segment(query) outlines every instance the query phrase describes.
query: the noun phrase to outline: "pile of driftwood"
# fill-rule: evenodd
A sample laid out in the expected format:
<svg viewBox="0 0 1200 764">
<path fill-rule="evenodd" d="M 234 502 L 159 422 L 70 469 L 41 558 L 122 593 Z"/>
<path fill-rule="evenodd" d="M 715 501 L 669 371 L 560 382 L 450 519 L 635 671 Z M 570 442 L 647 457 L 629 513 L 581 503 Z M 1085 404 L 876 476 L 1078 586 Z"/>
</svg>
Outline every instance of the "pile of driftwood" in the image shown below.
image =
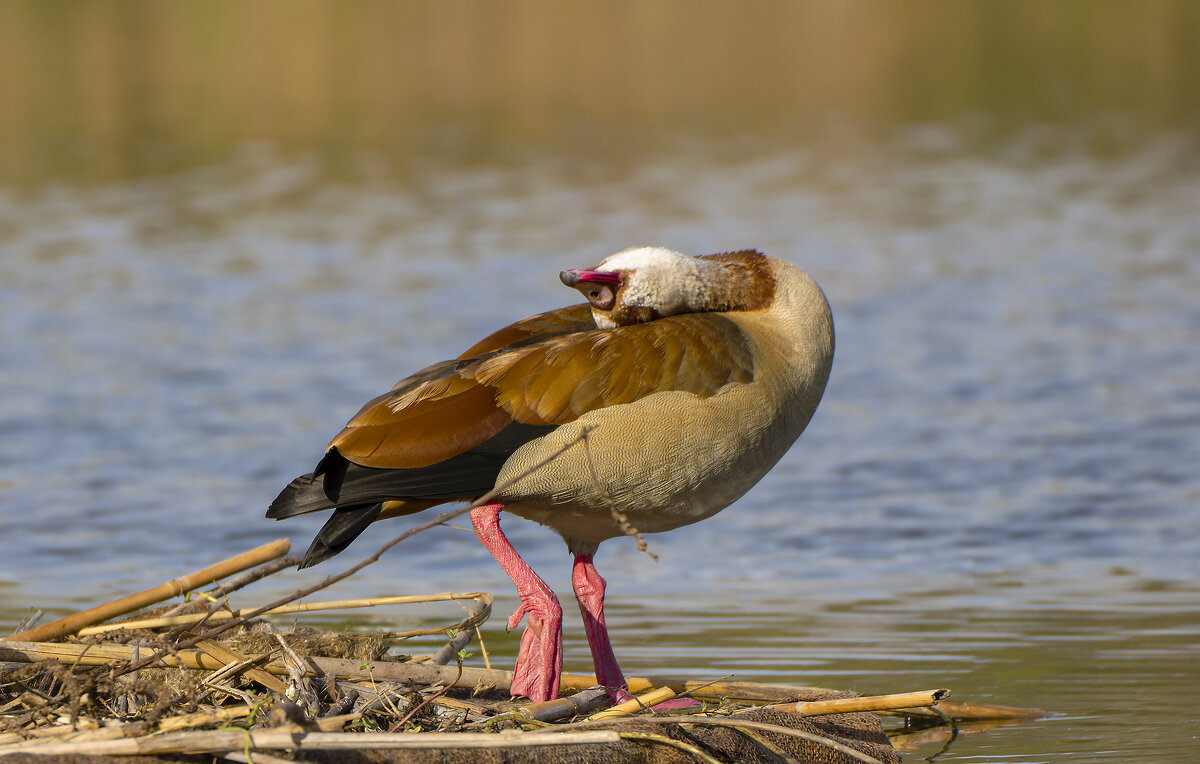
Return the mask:
<svg viewBox="0 0 1200 764">
<path fill-rule="evenodd" d="M 705 683 L 629 678 L 633 700 L 615 707 L 590 676 L 564 675 L 560 700 L 533 704 L 509 698 L 511 672 L 492 669 L 477 628 L 490 616 L 492 598 L 486 593 L 415 595 L 321 602 L 298 601 L 372 563 L 390 544 L 360 564 L 309 589 L 259 608 L 232 609 L 228 595 L 296 563 L 283 539 L 140 593 L 0 639 L 0 755 L 15 753 L 69 756 L 85 754 L 172 756 L 199 753 L 270 764 L 285 750 L 293 760 L 326 751 L 393 751 L 381 760 L 522 760 L 630 760 L 899 761 L 873 712 L 904 715 L 906 735 L 923 719 L 939 725 L 933 734 L 954 735 L 957 721 L 1028 719 L 1035 711 L 945 702 L 947 689 L 862 698 L 829 690 L 723 681 Z M 349 632 L 299 628 L 281 630 L 264 617 L 311 611 L 458 600 L 467 612 L 453 623 L 403 632 Z M 695 699 L 694 706 L 672 714 L 654 712 L 653 706 L 679 695 Z M 437 638 L 425 655 L 396 655 L 395 651 L 417 637 Z M 468 643 L 475 641 L 485 666 L 464 665 Z M 173 607 L 160 604 L 193 593 Z"/>
</svg>

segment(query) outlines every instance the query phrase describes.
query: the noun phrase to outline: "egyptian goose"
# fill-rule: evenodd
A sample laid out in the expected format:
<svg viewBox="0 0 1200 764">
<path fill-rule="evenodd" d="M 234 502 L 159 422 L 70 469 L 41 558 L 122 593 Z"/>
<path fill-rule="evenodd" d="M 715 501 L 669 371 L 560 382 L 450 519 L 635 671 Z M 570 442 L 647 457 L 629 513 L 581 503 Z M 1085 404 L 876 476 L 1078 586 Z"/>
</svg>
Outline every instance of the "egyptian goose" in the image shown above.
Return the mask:
<svg viewBox="0 0 1200 764">
<path fill-rule="evenodd" d="M 623 533 L 614 518 L 614 507 L 640 532 L 666 531 L 704 519 L 733 503 L 769 471 L 803 431 L 822 397 L 834 353 L 834 332 L 830 309 L 821 289 L 802 269 L 751 250 L 693 258 L 665 248 L 643 247 L 618 252 L 594 268 L 562 271 L 561 282 L 580 291 L 588 301 L 521 320 L 486 337 L 457 358 L 421 370 L 365 405 L 334 439 L 313 472 L 293 480 L 272 503 L 266 517 L 279 519 L 316 510 L 335 510 L 310 546 L 301 567 L 311 566 L 340 552 L 375 520 L 413 513 L 442 502 L 475 500 L 498 485 L 505 486 L 494 499 L 469 513 L 475 533 L 516 585 L 522 603 L 507 621 L 511 630 L 528 614 L 510 692 L 539 702 L 557 696 L 562 664 L 562 610 L 555 595 L 508 543 L 498 524 L 501 509 L 550 527 L 561 535 L 574 559 L 572 576 L 598 679 L 617 698 L 626 685 L 609 643 L 603 608 L 605 584 L 592 563 L 598 544 Z M 528 469 L 571 442 L 562 454 L 522 478 Z"/>
</svg>

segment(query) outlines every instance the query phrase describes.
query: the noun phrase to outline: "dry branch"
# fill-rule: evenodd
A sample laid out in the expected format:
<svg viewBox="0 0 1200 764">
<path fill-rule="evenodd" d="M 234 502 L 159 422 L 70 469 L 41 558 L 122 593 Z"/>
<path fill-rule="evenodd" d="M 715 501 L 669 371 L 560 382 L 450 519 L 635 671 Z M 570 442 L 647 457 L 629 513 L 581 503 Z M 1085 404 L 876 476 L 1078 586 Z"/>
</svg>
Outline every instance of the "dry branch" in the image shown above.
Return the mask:
<svg viewBox="0 0 1200 764">
<path fill-rule="evenodd" d="M 280 539 L 179 578 L 171 580 L 150 589 L 123 597 L 65 617 L 6 638 L 12 641 L 41 641 L 54 639 L 74 633 L 82 628 L 111 619 L 185 593 L 224 577 L 243 571 L 287 554 L 291 546 L 287 539 Z"/>
<path fill-rule="evenodd" d="M 580 691 L 573 695 L 539 703 L 532 703 L 514 712 L 510 717 L 543 722 L 549 722 L 589 713 L 596 710 L 609 702 L 607 692 L 604 688 L 598 687 Z M 495 718 L 486 721 L 495 722 Z"/>
</svg>

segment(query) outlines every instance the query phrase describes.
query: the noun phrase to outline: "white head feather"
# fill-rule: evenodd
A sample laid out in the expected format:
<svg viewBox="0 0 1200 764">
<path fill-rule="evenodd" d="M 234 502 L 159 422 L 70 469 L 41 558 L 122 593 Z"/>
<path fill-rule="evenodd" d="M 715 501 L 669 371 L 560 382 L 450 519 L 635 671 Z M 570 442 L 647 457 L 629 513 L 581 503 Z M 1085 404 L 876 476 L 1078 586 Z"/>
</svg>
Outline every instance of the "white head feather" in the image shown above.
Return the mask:
<svg viewBox="0 0 1200 764">
<path fill-rule="evenodd" d="M 703 303 L 708 291 L 705 279 L 706 271 L 712 268 L 704 261 L 670 249 L 661 247 L 637 247 L 624 250 L 606 258 L 595 270 L 610 272 L 619 271 L 627 276 L 620 296 L 624 305 L 652 307 L 664 316 L 691 311 Z"/>
</svg>

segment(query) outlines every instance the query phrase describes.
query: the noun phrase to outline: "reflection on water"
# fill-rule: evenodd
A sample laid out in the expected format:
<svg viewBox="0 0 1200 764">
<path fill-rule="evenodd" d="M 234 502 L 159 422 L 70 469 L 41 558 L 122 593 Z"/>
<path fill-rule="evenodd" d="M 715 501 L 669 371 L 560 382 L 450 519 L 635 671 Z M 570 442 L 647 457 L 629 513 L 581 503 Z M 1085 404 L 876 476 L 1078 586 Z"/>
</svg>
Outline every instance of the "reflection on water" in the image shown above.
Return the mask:
<svg viewBox="0 0 1200 764">
<path fill-rule="evenodd" d="M 797 447 L 748 497 L 711 521 L 649 540 L 663 561 L 656 565 L 619 540 L 605 546 L 597 563 L 609 580 L 613 639 L 631 674 L 724 675 L 883 692 L 949 685 L 959 698 L 1047 708 L 1060 717 L 958 741 L 942 759 L 1125 760 L 1131 755 L 1186 760 L 1188 712 L 1174 702 L 1198 686 L 1200 523 L 1198 496 L 1200 220 L 1194 213 L 1196 155 L 1191 144 L 1164 136 L 1119 159 L 1045 152 L 1039 135 L 1021 136 L 988 154 L 957 152 L 954 134 L 927 127 L 853 158 L 783 146 L 716 163 L 683 151 L 616 174 L 567 160 L 530 163 L 519 174 L 492 167 L 430 166 L 405 182 L 329 183 L 316 163 L 253 152 L 204 170 L 92 188 L 50 187 L 0 204 L 0 518 L 0 624 L 10 630 L 29 605 L 60 612 L 141 587 L 283 534 L 304 545 L 320 520 L 268 524 L 261 512 L 282 484 L 314 463 L 326 439 L 364 401 L 412 369 L 455 353 L 498 324 L 572 300 L 555 275 L 632 243 L 660 243 L 696 252 L 755 246 L 803 264 L 823 283 L 838 322 L 839 350 L 826 401 Z M 339 590 L 345 596 L 486 588 L 499 594 L 497 613 L 515 604 L 506 579 L 469 535 L 447 528 L 401 548 Z M 545 530 L 511 519 L 513 540 L 559 591 L 569 592 L 568 556 Z M 321 567 L 258 585 L 257 602 L 325 576 Z M 582 629 L 568 623 L 568 670 L 588 667 Z M 510 660 L 517 646 L 495 626 L 488 635 L 501 660 Z M 353 549 L 359 557 L 406 526 L 398 521 Z"/>
<path fill-rule="evenodd" d="M 677 144 L 680 135 L 718 136 L 725 145 L 765 133 L 798 139 L 817 131 L 845 141 L 915 123 L 961 123 L 979 139 L 1044 122 L 1088 125 L 1093 146 L 1107 150 L 1136 141 L 1141 132 L 1196 126 L 1200 6 L 1189 0 L 1097 4 L 1092 0 L 889 3 L 872 0 L 815 4 L 768 0 L 746 3 L 663 0 L 653 3 L 562 3 L 551 0 L 408 2 L 94 0 L 90 2 L 11 0 L 0 5 L 0 175 L 38 184 L 48 178 L 101 179 L 166 172 L 220 161 L 250 141 L 316 153 L 339 173 L 378 168 L 382 156 L 405 168 L 432 154 L 450 154 L 465 162 L 493 162 L 524 156 L 603 156 L 606 162 L 629 161 L 631 149 Z"/>
</svg>

